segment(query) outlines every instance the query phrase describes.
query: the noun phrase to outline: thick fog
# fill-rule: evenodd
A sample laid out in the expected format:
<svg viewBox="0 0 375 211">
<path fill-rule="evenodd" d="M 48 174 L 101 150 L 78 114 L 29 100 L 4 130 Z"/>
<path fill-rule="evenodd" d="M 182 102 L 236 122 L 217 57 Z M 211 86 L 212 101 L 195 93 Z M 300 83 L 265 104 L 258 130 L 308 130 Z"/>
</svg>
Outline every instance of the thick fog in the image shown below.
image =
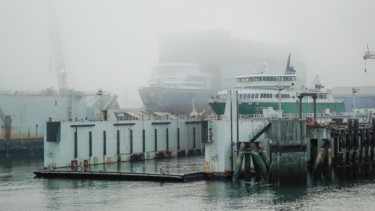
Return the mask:
<svg viewBox="0 0 375 211">
<path fill-rule="evenodd" d="M 229 30 L 233 38 L 239 38 L 294 47 L 298 49 L 300 60 L 306 63 L 306 81 L 311 81 L 317 73 L 321 82 L 329 88 L 340 86 L 375 86 L 375 61 L 367 61 L 367 72 L 365 73 L 365 63 L 362 57 L 367 45 L 375 51 L 375 26 L 373 28 L 375 1 L 370 0 L 366 1 L 332 0 L 328 1 L 274 0 L 245 1 L 159 0 L 62 0 L 55 2 L 55 15 L 66 63 L 69 68 L 68 82 L 71 89 L 86 91 L 105 90 L 118 95 L 118 99 L 122 107 L 136 107 L 142 105 L 137 89 L 146 85 L 151 76 L 152 67 L 158 63 L 158 40 L 160 34 L 181 30 L 209 30 L 218 29 Z M 0 0 L 0 90 L 25 90 L 36 91 L 52 87 L 58 89 L 56 73 L 50 70 L 50 64 L 55 55 L 50 49 L 50 9 L 48 0 Z"/>
</svg>

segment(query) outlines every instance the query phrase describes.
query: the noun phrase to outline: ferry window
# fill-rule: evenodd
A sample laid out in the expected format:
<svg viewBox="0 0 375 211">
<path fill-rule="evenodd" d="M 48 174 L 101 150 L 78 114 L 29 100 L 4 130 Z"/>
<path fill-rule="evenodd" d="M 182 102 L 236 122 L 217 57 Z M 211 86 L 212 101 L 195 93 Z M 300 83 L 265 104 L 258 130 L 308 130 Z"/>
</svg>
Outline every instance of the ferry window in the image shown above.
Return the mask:
<svg viewBox="0 0 375 211">
<path fill-rule="evenodd" d="M 250 99 L 251 98 L 251 94 L 247 94 L 247 99 Z"/>
<path fill-rule="evenodd" d="M 255 96 L 255 98 L 258 98 L 259 97 L 259 93 L 256 93 Z"/>
<path fill-rule="evenodd" d="M 267 98 L 272 98 L 272 94 L 267 94 Z"/>
<path fill-rule="evenodd" d="M 255 96 L 254 92 L 252 95 L 251 93 L 251 95 L 252 100 Z"/>
<path fill-rule="evenodd" d="M 239 99 L 242 99 L 243 95 L 244 94 L 239 94 Z"/>
</svg>

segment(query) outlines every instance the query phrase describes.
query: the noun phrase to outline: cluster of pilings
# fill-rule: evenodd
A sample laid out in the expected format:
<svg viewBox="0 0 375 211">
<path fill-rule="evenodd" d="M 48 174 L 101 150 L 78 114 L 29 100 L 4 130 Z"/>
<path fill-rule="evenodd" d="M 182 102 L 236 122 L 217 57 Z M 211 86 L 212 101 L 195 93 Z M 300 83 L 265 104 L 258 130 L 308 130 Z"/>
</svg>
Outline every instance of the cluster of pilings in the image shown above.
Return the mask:
<svg viewBox="0 0 375 211">
<path fill-rule="evenodd" d="M 331 179 L 332 171 L 332 167 L 333 167 L 337 176 L 341 178 L 372 175 L 375 174 L 375 157 L 374 153 L 375 143 L 375 119 L 372 119 L 372 125 L 369 124 L 365 125 L 360 125 L 358 119 L 349 119 L 346 127 L 334 127 L 330 129 L 331 139 L 322 139 L 323 143 L 319 153 L 318 152 L 318 139 L 310 139 L 310 156 L 311 154 L 310 165 L 313 177 L 319 177 L 323 179 Z M 333 139 L 333 153 L 331 148 L 332 144 Z"/>
<path fill-rule="evenodd" d="M 238 142 L 239 146 L 239 149 L 237 158 L 233 177 L 233 181 L 238 181 L 242 165 L 243 160 L 245 160 L 245 181 L 250 181 L 251 177 L 251 162 L 252 160 L 255 172 L 255 177 L 256 181 L 264 180 L 269 182 L 270 176 L 270 171 L 272 166 L 263 146 L 261 142 Z"/>
<path fill-rule="evenodd" d="M 250 172 L 250 168 L 251 160 L 253 165 L 255 174 L 255 181 L 263 180 L 275 184 L 302 184 L 306 183 L 307 174 L 306 147 L 306 120 L 291 119 L 289 120 L 284 119 L 272 120 L 272 125 L 266 132 L 266 136 L 268 140 L 267 153 L 261 142 L 239 142 L 239 148 L 233 178 L 234 181 L 238 180 L 239 174 L 241 169 L 243 157 L 245 157 L 244 173 L 246 181 L 249 181 L 252 175 Z"/>
</svg>

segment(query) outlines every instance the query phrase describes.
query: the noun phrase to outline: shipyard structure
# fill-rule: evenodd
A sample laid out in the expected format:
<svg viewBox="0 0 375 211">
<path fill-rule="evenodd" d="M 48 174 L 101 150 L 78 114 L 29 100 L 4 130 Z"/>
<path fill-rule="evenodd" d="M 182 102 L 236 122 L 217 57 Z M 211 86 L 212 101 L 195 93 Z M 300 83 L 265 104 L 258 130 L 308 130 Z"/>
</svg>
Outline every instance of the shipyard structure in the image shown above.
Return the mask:
<svg viewBox="0 0 375 211">
<path fill-rule="evenodd" d="M 49 120 L 71 121 L 85 119 L 99 119 L 100 108 L 116 109 L 120 108 L 116 100 L 116 96 L 112 96 L 107 93 L 101 94 L 99 97 L 95 92 L 91 93 L 69 90 L 62 96 L 52 89 L 47 89 L 39 92 L 0 91 L 0 123 L 1 127 L 0 138 L 0 154 L 6 156 L 42 155 L 43 153 L 43 141 L 45 133 L 46 123 Z"/>
</svg>

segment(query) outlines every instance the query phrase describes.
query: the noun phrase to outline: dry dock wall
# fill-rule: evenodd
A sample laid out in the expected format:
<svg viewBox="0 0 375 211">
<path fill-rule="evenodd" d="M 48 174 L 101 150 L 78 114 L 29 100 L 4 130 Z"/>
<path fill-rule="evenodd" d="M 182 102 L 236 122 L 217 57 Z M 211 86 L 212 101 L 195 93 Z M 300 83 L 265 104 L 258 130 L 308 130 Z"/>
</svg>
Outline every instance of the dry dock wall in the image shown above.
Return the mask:
<svg viewBox="0 0 375 211">
<path fill-rule="evenodd" d="M 191 155 L 202 153 L 203 149 L 202 136 L 202 121 L 197 119 L 178 119 L 174 120 L 133 120 L 129 121 L 67 122 L 48 122 L 44 143 L 44 166 L 60 167 L 70 166 L 74 160 L 79 165 L 85 162 L 89 164 L 106 163 L 124 161 L 150 159 Z M 203 136 L 207 136 L 207 130 Z"/>
</svg>

